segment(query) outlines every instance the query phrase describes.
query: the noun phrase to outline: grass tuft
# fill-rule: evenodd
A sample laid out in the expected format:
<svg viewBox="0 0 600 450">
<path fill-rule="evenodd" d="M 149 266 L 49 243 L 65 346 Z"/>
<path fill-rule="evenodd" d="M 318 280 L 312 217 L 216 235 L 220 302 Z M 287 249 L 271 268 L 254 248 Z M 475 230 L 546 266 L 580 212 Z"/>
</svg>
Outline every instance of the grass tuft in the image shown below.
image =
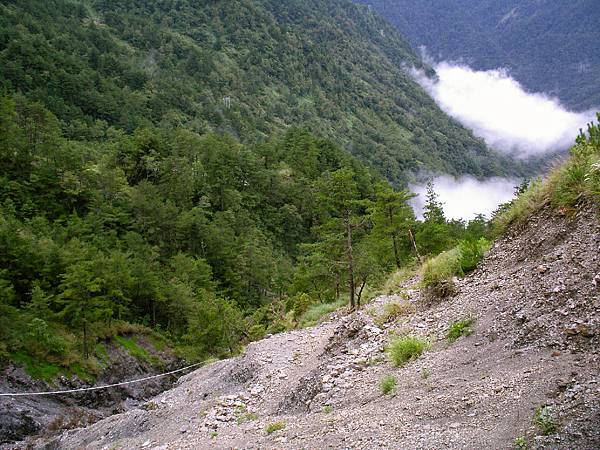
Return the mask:
<svg viewBox="0 0 600 450">
<path fill-rule="evenodd" d="M 313 305 L 308 308 L 304 314 L 300 317 L 299 322 L 300 328 L 308 327 L 316 325 L 323 317 L 347 305 L 347 299 L 342 298 L 337 301 L 330 303 L 322 303 Z"/>
<path fill-rule="evenodd" d="M 406 281 L 413 277 L 417 273 L 415 268 L 412 264 L 402 268 L 391 274 L 391 275 L 385 282 L 383 286 L 383 292 L 388 295 L 394 294 L 401 291 Z"/>
<path fill-rule="evenodd" d="M 548 406 L 544 406 L 537 409 L 534 416 L 533 422 L 539 429 L 544 436 L 547 436 L 554 433 L 556 430 L 556 424 L 555 424 L 552 412 L 552 408 Z"/>
<path fill-rule="evenodd" d="M 265 431 L 267 434 L 271 434 L 277 431 L 281 430 L 285 428 L 285 423 L 280 421 L 278 422 L 270 423 L 265 427 Z"/>
<path fill-rule="evenodd" d="M 380 391 L 385 395 L 392 394 L 395 392 L 397 384 L 397 379 L 393 376 L 389 375 L 383 378 L 382 378 L 379 384 Z"/>
<path fill-rule="evenodd" d="M 417 358 L 425 351 L 428 345 L 427 342 L 419 338 L 412 336 L 405 336 L 396 339 L 391 342 L 386 350 L 394 366 L 399 367 L 403 366 L 404 364 Z"/>
<path fill-rule="evenodd" d="M 420 285 L 426 296 L 437 298 L 444 298 L 455 294 L 455 289 L 453 278 L 457 276 L 462 277 L 469 272 L 475 269 L 491 246 L 490 242 L 483 237 L 478 240 L 469 240 L 461 241 L 457 247 L 442 253 L 428 260 L 422 265 L 421 272 L 422 277 Z"/>
<path fill-rule="evenodd" d="M 468 336 L 473 333 L 472 326 L 475 320 L 471 318 L 455 321 L 450 327 L 446 335 L 446 337 L 450 342 L 454 342 L 459 338 L 463 336 Z"/>
</svg>

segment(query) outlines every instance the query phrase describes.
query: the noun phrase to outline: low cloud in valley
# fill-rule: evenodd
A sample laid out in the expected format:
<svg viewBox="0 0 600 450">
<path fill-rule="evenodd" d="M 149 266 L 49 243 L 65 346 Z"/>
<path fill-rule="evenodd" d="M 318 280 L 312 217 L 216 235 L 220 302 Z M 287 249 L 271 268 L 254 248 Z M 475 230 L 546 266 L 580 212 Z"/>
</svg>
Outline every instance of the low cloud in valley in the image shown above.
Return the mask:
<svg viewBox="0 0 600 450">
<path fill-rule="evenodd" d="M 489 218 L 491 214 L 500 204 L 512 200 L 514 192 L 514 187 L 519 184 L 519 180 L 510 180 L 502 178 L 491 178 L 484 181 L 477 180 L 471 177 L 464 177 L 457 179 L 446 176 L 442 176 L 433 180 L 436 193 L 439 195 L 439 199 L 443 204 L 446 217 L 450 219 L 461 219 L 470 220 L 480 213 L 485 215 Z M 412 205 L 418 217 L 422 217 L 423 209 L 426 199 L 426 185 L 411 185 L 410 190 L 419 195 L 412 200 Z"/>
<path fill-rule="evenodd" d="M 422 73 L 413 70 L 414 76 L 444 111 L 472 130 L 478 136 L 484 139 L 490 147 L 522 157 L 534 156 L 566 149 L 572 145 L 579 129 L 584 128 L 595 116 L 594 112 L 577 113 L 566 110 L 558 100 L 539 93 L 529 93 L 504 70 L 476 71 L 466 66 L 443 62 L 433 65 L 438 75 L 438 80 L 429 79 Z"/>
</svg>

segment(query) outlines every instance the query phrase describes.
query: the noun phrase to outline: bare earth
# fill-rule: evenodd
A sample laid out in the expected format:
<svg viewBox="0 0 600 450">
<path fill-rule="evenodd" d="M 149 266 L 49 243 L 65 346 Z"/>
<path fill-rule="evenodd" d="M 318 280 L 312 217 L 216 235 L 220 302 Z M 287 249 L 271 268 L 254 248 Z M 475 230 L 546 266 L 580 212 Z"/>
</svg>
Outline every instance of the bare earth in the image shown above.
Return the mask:
<svg viewBox="0 0 600 450">
<path fill-rule="evenodd" d="M 600 449 L 600 230 L 597 211 L 585 210 L 568 219 L 545 210 L 532 217 L 529 222 L 497 243 L 476 272 L 458 282 L 458 295 L 426 307 L 414 285 L 417 279 L 409 280 L 397 295 L 379 297 L 360 311 L 346 316 L 338 312 L 316 327 L 279 334 L 250 345 L 243 356 L 215 363 L 181 378 L 177 386 L 146 403 L 143 408 L 112 416 L 84 429 L 70 431 L 42 448 L 79 449 L 432 449 L 515 449 L 517 437 L 525 437 L 530 448 L 559 449 Z M 383 350 L 392 335 L 407 333 L 427 338 L 433 345 L 423 356 L 401 368 L 393 368 Z M 414 302 L 418 311 L 378 328 L 373 321 L 385 304 L 402 298 Z M 469 315 L 475 319 L 474 333 L 451 344 L 444 338 L 450 324 Z M 536 408 L 549 405 L 556 427 L 556 433 L 544 437 L 532 421 Z M 399 382 L 394 395 L 382 395 L 378 383 L 385 375 L 394 375 Z M 264 428 L 278 422 L 283 428 L 270 434 Z"/>
</svg>

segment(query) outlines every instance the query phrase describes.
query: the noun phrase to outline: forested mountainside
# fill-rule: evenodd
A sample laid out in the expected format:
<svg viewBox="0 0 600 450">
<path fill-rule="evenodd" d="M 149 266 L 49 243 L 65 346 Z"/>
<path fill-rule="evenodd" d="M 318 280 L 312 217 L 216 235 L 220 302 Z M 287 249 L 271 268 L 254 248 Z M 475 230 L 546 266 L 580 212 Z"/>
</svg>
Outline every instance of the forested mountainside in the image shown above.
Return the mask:
<svg viewBox="0 0 600 450">
<path fill-rule="evenodd" d="M 376 285 L 383 275 L 413 259 L 410 229 L 422 254 L 435 254 L 464 238 L 474 242 L 487 232 L 482 218 L 469 223 L 447 222 L 432 190 L 425 222 L 417 222 L 407 202 L 411 195 L 393 190 L 382 178 L 330 141 L 316 138 L 303 129 L 293 129 L 264 143 L 246 147 L 228 136 L 200 135 L 185 129 L 137 129 L 132 134 L 114 130 L 110 139 L 100 142 L 71 141 L 62 135 L 59 120 L 39 104 L 20 97 L 0 97 L 0 347 L 0 359 L 24 363 L 29 374 L 50 380 L 74 367 L 91 380 L 103 358 L 101 343 L 131 328 L 157 332 L 187 358 L 198 359 L 235 353 L 241 345 L 267 333 L 297 326 L 310 307 L 335 308 L 348 301 L 359 301 L 365 287 Z"/>
<path fill-rule="evenodd" d="M 430 54 L 437 60 L 461 60 L 475 68 L 485 70 L 503 67 L 510 69 L 510 73 L 529 90 L 546 93 L 558 97 L 567 106 L 581 111 L 600 106 L 600 54 L 593 44 L 600 39 L 600 30 L 597 25 L 600 20 L 600 12 L 596 0 L 574 0 L 568 2 L 549 0 L 357 0 L 369 5 L 396 26 L 415 48 L 425 46 Z"/>
<path fill-rule="evenodd" d="M 129 133 L 143 127 L 186 128 L 201 134 L 212 131 L 229 133 L 249 144 L 291 126 L 305 126 L 318 135 L 329 138 L 376 169 L 390 181 L 401 184 L 413 173 L 430 170 L 454 174 L 469 173 L 480 177 L 518 171 L 515 163 L 486 149 L 485 144 L 440 111 L 423 90 L 401 69 L 406 66 L 423 67 L 419 58 L 394 29 L 375 14 L 365 14 L 366 9 L 345 0 L 313 0 L 149 1 L 5 0 L 0 3 L 0 85 L 5 92 L 18 92 L 42 104 L 58 117 L 64 135 L 72 140 L 105 141 L 118 129 Z"/>
<path fill-rule="evenodd" d="M 135 409 L 61 435 L 50 442 L 42 440 L 32 447 L 60 449 L 153 448 L 201 449 L 257 448 L 314 449 L 466 449 L 597 450 L 600 446 L 600 391 L 598 387 L 600 331 L 600 219 L 600 126 L 592 125 L 571 150 L 571 158 L 544 181 L 533 183 L 495 218 L 502 234 L 472 274 L 458 280 L 448 268 L 455 256 L 452 250 L 426 263 L 420 274 L 401 280 L 361 311 L 333 313 L 315 327 L 276 334 L 249 345 L 243 355 L 212 364 L 181 378 L 176 386 Z M 423 285 L 431 283 L 453 285 L 452 292 L 431 299 Z"/>
</svg>

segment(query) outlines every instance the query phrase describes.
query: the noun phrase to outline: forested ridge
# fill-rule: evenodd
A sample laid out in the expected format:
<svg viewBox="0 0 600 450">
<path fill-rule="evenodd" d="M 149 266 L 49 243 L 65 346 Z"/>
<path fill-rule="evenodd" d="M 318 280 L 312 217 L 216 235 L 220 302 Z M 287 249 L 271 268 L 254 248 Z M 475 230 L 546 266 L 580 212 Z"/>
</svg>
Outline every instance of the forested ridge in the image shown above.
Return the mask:
<svg viewBox="0 0 600 450">
<path fill-rule="evenodd" d="M 169 343 L 190 361 L 235 354 L 248 342 L 273 332 L 313 323 L 323 313 L 347 303 L 357 308 L 389 272 L 464 241 L 477 253 L 479 238 L 489 232 L 482 217 L 469 224 L 446 220 L 431 186 L 424 221 L 417 221 L 407 203 L 412 194 L 391 188 L 389 180 L 400 186 L 419 170 L 482 175 L 517 170 L 437 109 L 432 100 L 397 67 L 422 64 L 389 25 L 344 1 L 288 1 L 166 2 L 30 1 L 0 3 L 0 232 L 0 359 L 23 362 L 30 374 L 50 379 L 63 372 L 93 377 L 102 358 L 102 341 L 135 331 Z"/>
<path fill-rule="evenodd" d="M 519 172 L 519 164 L 488 150 L 485 144 L 439 110 L 425 92 L 402 69 L 423 64 L 395 30 L 376 15 L 345 0 L 297 0 L 282 2 L 272 0 L 196 1 L 125 1 L 28 0 L 1 2 L 0 43 L 0 85 L 9 92 L 17 91 L 44 105 L 57 116 L 67 137 L 80 140 L 104 140 L 115 128 L 130 132 L 139 127 L 154 126 L 167 129 L 181 126 L 197 132 L 227 132 L 250 144 L 290 126 L 305 126 L 317 134 L 335 140 L 339 145 L 376 169 L 389 180 L 400 185 L 417 172 L 438 171 L 454 174 L 469 173 L 478 177 Z"/>
<path fill-rule="evenodd" d="M 359 3 L 367 4 L 396 26 L 415 48 L 425 46 L 429 54 L 438 60 L 461 61 L 479 70 L 488 70 L 502 67 L 509 69 L 511 75 L 529 90 L 558 97 L 564 104 L 576 110 L 586 110 L 600 106 L 600 55 L 590 43 L 598 41 L 599 35 L 597 23 L 600 18 L 597 2 L 593 0 L 577 0 L 566 2 L 551 0 L 523 1 L 519 0 L 359 0 Z"/>
</svg>

